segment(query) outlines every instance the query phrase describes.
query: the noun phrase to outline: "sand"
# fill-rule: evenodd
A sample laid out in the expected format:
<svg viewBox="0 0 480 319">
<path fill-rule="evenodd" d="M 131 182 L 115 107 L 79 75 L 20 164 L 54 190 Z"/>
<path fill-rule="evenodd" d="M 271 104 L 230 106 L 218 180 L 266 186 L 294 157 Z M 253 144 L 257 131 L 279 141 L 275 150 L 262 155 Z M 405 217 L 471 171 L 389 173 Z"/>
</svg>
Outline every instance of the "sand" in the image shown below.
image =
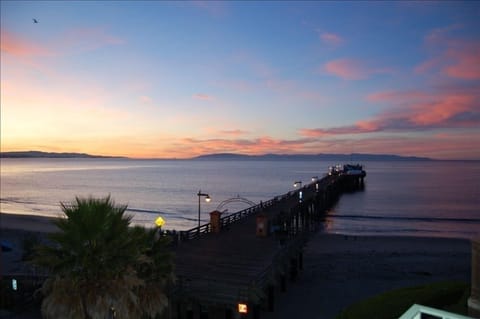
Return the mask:
<svg viewBox="0 0 480 319">
<path fill-rule="evenodd" d="M 274 313 L 266 313 L 262 318 L 271 319 L 302 318 L 325 319 L 334 318 L 344 308 L 351 304 L 371 296 L 393 289 L 446 280 L 457 280 L 469 283 L 471 271 L 471 245 L 469 240 L 462 239 L 407 237 L 350 236 L 317 233 L 309 241 L 304 253 L 304 269 L 297 281 L 290 283 L 285 293 L 277 294 Z"/>
<path fill-rule="evenodd" d="M 55 231 L 56 227 L 52 223 L 53 218 L 38 216 L 29 215 L 13 214 L 0 213 L 0 229 L 4 230 L 7 229 L 11 229 L 27 231 L 34 232 L 40 232 L 42 233 Z"/>
<path fill-rule="evenodd" d="M 276 292 L 275 311 L 272 313 L 262 312 L 262 318 L 268 319 L 301 318 L 325 319 L 334 318 L 344 307 L 368 297 L 391 289 L 445 280 L 458 280 L 470 282 L 471 252 L 470 241 L 461 239 L 402 237 L 354 236 L 328 234 L 318 232 L 308 242 L 304 252 L 304 267 L 296 281 L 288 283 L 286 292 Z M 0 214 L 0 239 L 9 241 L 17 248 L 21 247 L 22 238 L 33 232 L 41 236 L 56 229 L 50 218 L 22 215 Z M 14 261 L 19 258 L 20 254 L 16 248 L 14 252 L 2 253 L 2 273 L 21 271 L 19 264 Z"/>
</svg>

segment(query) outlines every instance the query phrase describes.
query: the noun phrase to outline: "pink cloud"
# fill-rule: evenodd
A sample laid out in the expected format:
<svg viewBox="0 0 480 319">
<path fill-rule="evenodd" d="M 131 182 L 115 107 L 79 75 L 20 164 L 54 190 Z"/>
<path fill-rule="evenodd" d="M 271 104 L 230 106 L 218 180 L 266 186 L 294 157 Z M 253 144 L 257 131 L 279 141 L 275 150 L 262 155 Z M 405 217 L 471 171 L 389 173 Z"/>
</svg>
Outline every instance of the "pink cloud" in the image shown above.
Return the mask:
<svg viewBox="0 0 480 319">
<path fill-rule="evenodd" d="M 201 93 L 197 93 L 192 96 L 192 98 L 198 100 L 209 101 L 214 100 L 214 98 L 213 96 Z"/>
<path fill-rule="evenodd" d="M 459 49 L 450 48 L 446 54 L 453 62 L 443 68 L 443 72 L 449 76 L 455 78 L 470 80 L 475 80 L 480 79 L 480 41 L 479 43 L 473 44 L 467 46 L 462 49 L 458 48 Z"/>
<path fill-rule="evenodd" d="M 412 106 L 412 113 L 409 120 L 416 125 L 425 126 L 437 125 L 442 126 L 447 122 L 459 114 L 466 113 L 470 111 L 479 111 L 474 109 L 475 107 L 475 100 L 474 96 L 463 94 L 449 94 L 438 100 L 433 101 L 430 103 L 423 103 Z"/>
<path fill-rule="evenodd" d="M 265 136 L 249 139 L 229 139 L 225 138 L 209 139 L 203 139 L 185 138 L 180 140 L 170 149 L 164 150 L 177 156 L 188 157 L 210 153 L 228 152 L 255 155 L 268 153 L 281 154 L 298 154 L 339 153 L 348 154 L 352 152 L 359 153 L 386 154 L 409 155 L 448 159 L 480 159 L 480 150 L 477 146 L 480 141 L 480 135 L 472 136 L 467 133 L 452 133 L 440 135 L 436 134 L 408 135 L 387 135 L 383 134 L 343 138 L 336 136 L 324 136 L 320 139 L 315 137 L 294 139 L 290 140 L 278 139 L 269 136 Z M 363 129 L 371 129 L 368 122 Z M 361 127 L 361 123 L 356 123 Z"/>
<path fill-rule="evenodd" d="M 83 29 L 77 29 L 69 30 L 57 37 L 52 39 L 46 44 L 39 44 L 26 38 L 16 35 L 6 31 L 2 30 L 1 35 L 1 51 L 15 56 L 24 58 L 42 56 L 58 56 L 74 52 L 91 51 L 107 45 L 117 45 L 124 44 L 125 41 L 109 34 L 103 28 L 85 28 Z"/>
<path fill-rule="evenodd" d="M 415 72 L 421 74 L 431 72 L 435 72 L 438 70 L 442 73 L 452 78 L 471 80 L 475 80 L 480 79 L 480 43 L 473 43 L 471 44 L 465 44 L 461 45 L 457 44 L 450 44 L 450 47 L 442 52 L 438 55 L 427 60 L 415 67 Z"/>
<path fill-rule="evenodd" d="M 398 102 L 405 101 L 410 101 L 413 99 L 421 99 L 430 96 L 424 92 L 420 91 L 384 91 L 382 92 L 378 92 L 370 94 L 365 98 L 369 101 L 374 102 L 394 101 Z"/>
<path fill-rule="evenodd" d="M 425 44 L 427 48 L 431 53 L 431 57 L 427 59 L 415 67 L 415 72 L 420 74 L 429 73 L 440 73 L 451 78 L 470 80 L 476 80 L 480 79 L 480 42 L 477 40 L 463 39 L 455 37 L 451 34 L 454 30 L 464 27 L 460 25 L 454 25 L 432 30 L 425 38 Z"/>
<path fill-rule="evenodd" d="M 369 99 L 388 103 L 392 105 L 390 109 L 371 118 L 356 122 L 354 125 L 329 128 L 305 128 L 298 130 L 301 136 L 312 138 L 316 138 L 340 135 L 352 135 L 379 132 L 410 132 L 431 130 L 440 128 L 447 129 L 480 127 L 480 111 L 478 104 L 480 93 L 473 89 L 462 89 L 458 88 L 442 92 L 431 93 L 416 91 L 397 92 L 391 91 L 381 92 L 370 95 Z"/>
<path fill-rule="evenodd" d="M 11 55 L 19 57 L 40 56 L 49 56 L 54 55 L 52 51 L 42 45 L 35 43 L 34 42 L 13 34 L 9 32 L 2 30 L 1 35 L 1 51 Z"/>
<path fill-rule="evenodd" d="M 353 147 L 355 153 L 392 154 L 407 156 L 422 156 L 440 159 L 480 159 L 480 149 L 475 146 L 480 144 L 480 137 L 474 136 L 465 133 L 463 134 L 452 134 L 439 136 L 435 135 L 409 136 L 400 136 L 396 135 L 371 137 L 353 140 L 349 139 L 341 140 L 334 140 L 338 144 L 338 148 L 344 152 L 351 152 Z"/>
<path fill-rule="evenodd" d="M 368 73 L 362 65 L 357 61 L 350 59 L 340 59 L 327 62 L 324 67 L 326 72 L 346 80 L 359 80 L 368 77 Z"/>
<path fill-rule="evenodd" d="M 320 37 L 323 42 L 329 45 L 337 46 L 343 43 L 344 41 L 344 39 L 338 35 L 333 33 L 324 32 L 320 34 Z"/>
<path fill-rule="evenodd" d="M 394 119 L 408 123 L 415 127 L 446 127 L 471 126 L 473 122 L 480 121 L 477 117 L 480 116 L 480 111 L 477 106 L 476 101 L 480 98 L 480 94 L 473 88 L 450 87 L 442 89 L 445 91 L 431 93 L 419 91 L 388 91 L 371 94 L 366 99 L 378 102 L 385 102 L 394 107 L 376 118 L 381 120 Z"/>
<path fill-rule="evenodd" d="M 243 135 L 248 134 L 248 131 L 237 129 L 233 130 L 225 130 L 219 131 L 220 134 L 225 135 L 235 136 L 239 136 Z"/>
<path fill-rule="evenodd" d="M 177 145 L 184 148 L 192 154 L 196 155 L 223 152 L 231 152 L 245 154 L 256 155 L 268 153 L 282 153 L 291 154 L 304 151 L 305 147 L 313 141 L 309 139 L 299 139 L 289 140 L 277 139 L 267 136 L 263 136 L 251 139 L 225 139 L 221 138 L 215 139 L 201 139 L 185 138 Z"/>
<path fill-rule="evenodd" d="M 389 68 L 376 68 L 370 67 L 360 61 L 353 59 L 338 59 L 327 62 L 324 66 L 324 70 L 328 73 L 343 79 L 348 80 L 358 80 L 365 79 L 369 77 L 374 74 L 380 74 L 391 73 L 394 71 Z"/>
<path fill-rule="evenodd" d="M 436 68 L 440 65 L 442 64 L 442 58 L 440 57 L 436 57 L 427 60 L 418 65 L 414 68 L 414 72 L 418 74 L 421 74 L 426 73 Z"/>
<path fill-rule="evenodd" d="M 299 135 L 304 137 L 313 138 L 321 137 L 329 135 L 325 129 L 318 128 L 314 129 L 306 128 L 304 128 L 299 130 Z"/>
<path fill-rule="evenodd" d="M 339 127 L 323 129 L 323 128 L 308 129 L 304 128 L 299 130 L 299 135 L 304 137 L 313 138 L 325 137 L 338 135 L 357 134 L 366 133 L 378 130 L 378 125 L 373 121 L 359 121 L 355 125 Z"/>
</svg>

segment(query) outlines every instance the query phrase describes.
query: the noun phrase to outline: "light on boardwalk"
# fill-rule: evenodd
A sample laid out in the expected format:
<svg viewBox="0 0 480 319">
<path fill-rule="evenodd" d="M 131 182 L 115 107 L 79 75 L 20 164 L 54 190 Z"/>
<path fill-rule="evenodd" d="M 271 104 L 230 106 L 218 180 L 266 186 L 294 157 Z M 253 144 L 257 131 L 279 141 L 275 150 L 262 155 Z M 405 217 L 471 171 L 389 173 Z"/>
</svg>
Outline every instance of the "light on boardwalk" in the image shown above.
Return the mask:
<svg viewBox="0 0 480 319">
<path fill-rule="evenodd" d="M 157 227 L 161 227 L 165 224 L 165 220 L 160 216 L 155 220 L 155 223 Z"/>
<path fill-rule="evenodd" d="M 242 303 L 238 303 L 238 312 L 241 313 L 245 314 L 248 313 L 248 309 L 247 304 Z"/>
</svg>

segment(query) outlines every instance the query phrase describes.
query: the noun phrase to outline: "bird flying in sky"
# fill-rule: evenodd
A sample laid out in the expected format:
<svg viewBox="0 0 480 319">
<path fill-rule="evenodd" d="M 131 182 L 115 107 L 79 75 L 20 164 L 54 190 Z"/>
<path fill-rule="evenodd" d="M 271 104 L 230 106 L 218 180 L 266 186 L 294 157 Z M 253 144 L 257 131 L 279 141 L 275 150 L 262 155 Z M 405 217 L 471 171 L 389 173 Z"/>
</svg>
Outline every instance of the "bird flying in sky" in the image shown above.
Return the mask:
<svg viewBox="0 0 480 319">
<path fill-rule="evenodd" d="M 34 18 L 32 19 L 33 21 L 33 23 L 38 23 L 38 20 Z"/>
</svg>

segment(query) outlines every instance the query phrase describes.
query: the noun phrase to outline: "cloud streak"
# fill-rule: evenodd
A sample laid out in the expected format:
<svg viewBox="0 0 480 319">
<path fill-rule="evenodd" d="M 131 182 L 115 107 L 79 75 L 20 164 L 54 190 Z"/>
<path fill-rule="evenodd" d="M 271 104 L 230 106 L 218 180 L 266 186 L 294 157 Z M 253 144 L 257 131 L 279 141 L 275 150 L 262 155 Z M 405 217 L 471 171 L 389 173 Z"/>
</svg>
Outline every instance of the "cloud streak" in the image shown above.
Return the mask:
<svg viewBox="0 0 480 319">
<path fill-rule="evenodd" d="M 306 138 L 287 140 L 273 138 L 269 136 L 256 137 L 258 138 L 246 139 L 212 138 L 207 139 L 185 138 L 178 141 L 172 148 L 167 150 L 180 154 L 190 154 L 186 157 L 204 154 L 224 152 L 229 152 L 254 155 L 258 155 L 268 153 L 279 153 L 292 154 L 304 151 L 306 146 L 314 140 Z"/>
<path fill-rule="evenodd" d="M 3 30 L 1 32 L 1 52 L 2 52 L 18 57 L 46 56 L 51 56 L 55 53 L 50 49 L 44 46 L 34 42 L 30 41 L 10 32 Z"/>
<path fill-rule="evenodd" d="M 44 43 L 40 44 L 26 37 L 2 29 L 1 34 L 1 52 L 3 52 L 19 58 L 48 57 L 63 56 L 68 54 L 95 50 L 104 46 L 111 45 L 121 45 L 127 43 L 122 39 L 109 34 L 102 28 L 80 28 L 68 30 L 58 36 L 51 38 Z"/>
<path fill-rule="evenodd" d="M 330 74 L 342 79 L 347 80 L 359 80 L 366 79 L 375 74 L 381 74 L 390 73 L 393 71 L 388 68 L 375 68 L 367 66 L 366 64 L 358 60 L 354 59 L 337 59 L 328 62 L 324 64 L 323 69 L 326 73 Z"/>
<path fill-rule="evenodd" d="M 340 36 L 336 34 L 327 32 L 323 32 L 319 34 L 320 38 L 322 41 L 324 43 L 331 46 L 338 46 L 344 43 L 344 39 Z"/>
<path fill-rule="evenodd" d="M 240 136 L 245 135 L 249 133 L 248 131 L 237 129 L 233 129 L 235 130 L 223 130 L 218 132 L 222 135 L 233 136 Z"/>
<path fill-rule="evenodd" d="M 451 78 L 466 80 L 476 80 L 480 79 L 480 41 L 455 37 L 451 33 L 456 30 L 461 29 L 462 25 L 453 25 L 442 28 L 434 29 L 425 36 L 425 45 L 432 53 L 430 58 L 417 65 L 414 70 L 418 74 L 439 73 Z"/>
<path fill-rule="evenodd" d="M 369 119 L 358 121 L 353 125 L 329 128 L 305 128 L 298 130 L 301 136 L 313 138 L 339 135 L 372 133 L 377 132 L 410 132 L 431 130 L 441 128 L 449 129 L 458 128 L 473 128 L 480 127 L 480 111 L 478 104 L 480 94 L 474 88 L 469 90 L 452 90 L 448 92 L 431 94 L 418 91 L 407 91 L 403 92 L 389 91 L 376 93 L 368 96 L 368 100 L 386 102 L 394 107 Z"/>
<path fill-rule="evenodd" d="M 198 100 L 206 101 L 210 101 L 214 100 L 214 97 L 210 95 L 202 93 L 197 93 L 192 96 L 193 99 Z"/>
</svg>

